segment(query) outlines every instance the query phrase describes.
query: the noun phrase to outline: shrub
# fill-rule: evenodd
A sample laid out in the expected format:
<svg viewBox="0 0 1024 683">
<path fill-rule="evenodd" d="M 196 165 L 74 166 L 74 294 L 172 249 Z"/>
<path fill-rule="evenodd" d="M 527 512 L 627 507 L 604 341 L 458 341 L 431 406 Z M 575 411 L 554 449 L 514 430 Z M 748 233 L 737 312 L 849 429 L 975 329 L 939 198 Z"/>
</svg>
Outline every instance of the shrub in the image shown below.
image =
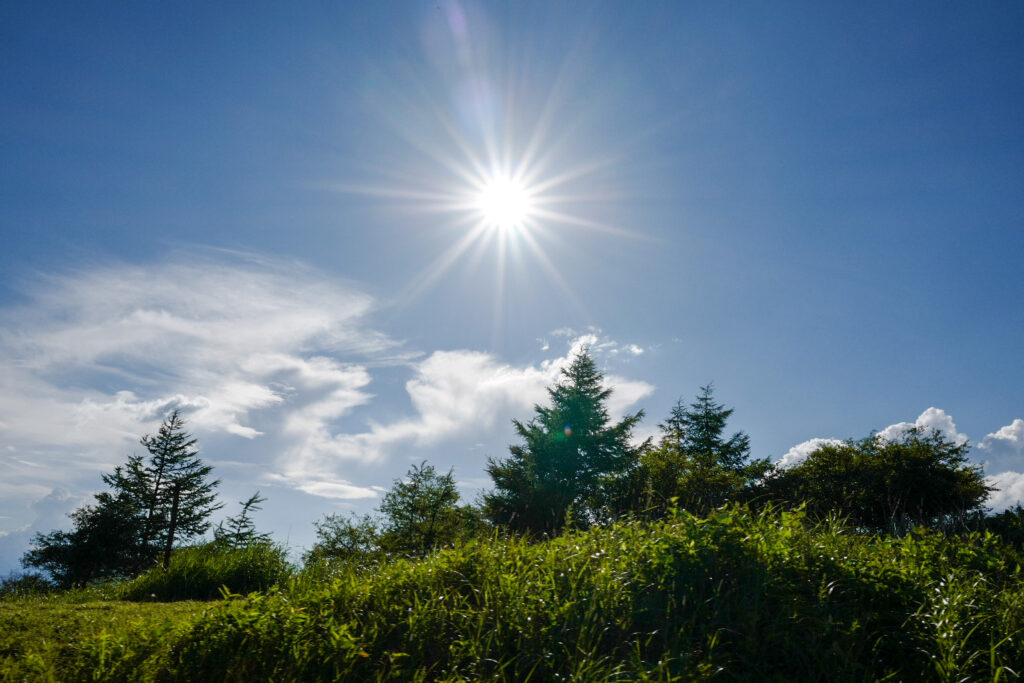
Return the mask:
<svg viewBox="0 0 1024 683">
<path fill-rule="evenodd" d="M 34 573 L 15 574 L 12 572 L 9 576 L 0 580 L 0 598 L 22 597 L 44 595 L 56 590 L 56 585 L 42 574 Z"/>
<path fill-rule="evenodd" d="M 124 598 L 130 600 L 168 600 L 213 599 L 218 597 L 224 588 L 233 593 L 246 593 L 265 590 L 288 581 L 293 571 L 283 548 L 271 543 L 258 543 L 242 548 L 233 548 L 224 544 L 214 543 L 184 548 L 173 553 L 168 570 L 156 567 L 125 584 L 123 591 Z"/>
</svg>

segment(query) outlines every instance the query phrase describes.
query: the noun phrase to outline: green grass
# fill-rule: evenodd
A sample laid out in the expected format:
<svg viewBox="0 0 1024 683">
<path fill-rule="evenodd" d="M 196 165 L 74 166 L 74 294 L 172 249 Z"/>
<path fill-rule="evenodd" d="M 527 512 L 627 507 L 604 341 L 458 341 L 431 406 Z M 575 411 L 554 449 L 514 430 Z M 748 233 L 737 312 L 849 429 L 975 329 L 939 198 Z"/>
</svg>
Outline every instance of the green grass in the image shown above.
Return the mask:
<svg viewBox="0 0 1024 683">
<path fill-rule="evenodd" d="M 264 591 L 288 581 L 294 572 L 284 549 L 271 543 L 257 543 L 248 547 L 235 549 L 214 543 L 185 548 L 174 553 L 167 570 L 157 567 L 124 584 L 119 592 L 127 600 L 208 600 L 218 598 L 223 588 L 238 593 Z"/>
<path fill-rule="evenodd" d="M 81 648 L 93 648 L 96 642 L 133 633 L 133 647 L 153 646 L 153 640 L 170 639 L 186 628 L 210 603 L 194 602 L 140 604 L 113 600 L 110 592 L 92 590 L 52 596 L 19 598 L 0 601 L 0 681 L 47 681 L 60 682 L 69 680 L 69 671 L 76 668 L 76 662 L 94 660 L 94 651 L 84 652 Z M 88 680 L 87 673 L 78 669 L 77 678 Z"/>
<path fill-rule="evenodd" d="M 719 511 L 706 520 L 683 514 L 663 523 L 625 523 L 532 544 L 514 538 L 475 542 L 420 560 L 398 560 L 373 568 L 335 567 L 333 572 L 296 577 L 285 587 L 205 604 L 108 603 L 102 625 L 58 631 L 61 617 L 44 617 L 43 600 L 4 603 L 8 628 L 22 629 L 20 651 L 3 654 L 8 680 L 206 681 L 429 680 L 587 681 L 680 680 L 1015 680 L 1024 669 L 1024 587 L 1018 552 L 989 536 L 948 537 L 923 531 L 901 539 L 864 537 L 831 525 L 808 526 L 799 513 L 767 514 Z M 84 603 L 60 608 L 80 622 L 89 616 Z"/>
</svg>

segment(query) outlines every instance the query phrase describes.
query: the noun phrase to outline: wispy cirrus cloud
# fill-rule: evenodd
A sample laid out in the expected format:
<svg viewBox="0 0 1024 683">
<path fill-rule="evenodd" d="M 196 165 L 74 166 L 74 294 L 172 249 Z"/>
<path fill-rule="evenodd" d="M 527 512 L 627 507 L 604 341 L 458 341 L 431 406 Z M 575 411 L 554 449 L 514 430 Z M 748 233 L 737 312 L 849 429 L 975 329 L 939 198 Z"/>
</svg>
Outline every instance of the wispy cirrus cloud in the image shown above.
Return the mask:
<svg viewBox="0 0 1024 683">
<path fill-rule="evenodd" d="M 301 415 L 339 417 L 370 400 L 368 371 L 357 360 L 404 362 L 398 343 L 365 324 L 375 302 L 361 291 L 299 264 L 213 251 L 143 267 L 117 263 L 36 278 L 24 288 L 28 303 L 0 311 L 0 459 L 6 486 L 21 495 L 6 496 L 2 514 L 17 524 L 23 522 L 31 500 L 53 487 L 95 488 L 98 474 L 136 447 L 139 436 L 155 430 L 163 416 L 174 407 L 186 413 L 193 432 L 255 440 L 267 429 L 299 420 Z M 249 449 L 249 457 L 273 469 L 277 456 L 267 447 Z M 352 487 L 351 494 L 375 492 Z"/>
</svg>

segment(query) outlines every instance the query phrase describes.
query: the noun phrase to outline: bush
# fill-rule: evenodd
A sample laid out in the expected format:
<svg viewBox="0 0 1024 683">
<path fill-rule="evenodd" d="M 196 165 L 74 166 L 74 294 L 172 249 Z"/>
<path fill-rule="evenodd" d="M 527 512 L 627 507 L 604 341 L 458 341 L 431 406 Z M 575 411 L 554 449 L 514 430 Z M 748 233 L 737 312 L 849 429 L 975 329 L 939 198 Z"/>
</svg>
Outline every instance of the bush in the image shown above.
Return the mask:
<svg viewBox="0 0 1024 683">
<path fill-rule="evenodd" d="M 293 570 L 282 547 L 271 543 L 258 543 L 242 548 L 232 548 L 224 544 L 214 543 L 184 548 L 173 553 L 168 570 L 156 567 L 125 584 L 123 590 L 124 598 L 130 600 L 202 600 L 218 598 L 224 588 L 233 593 L 246 593 L 265 590 L 284 583 L 291 577 Z"/>
<path fill-rule="evenodd" d="M 12 573 L 7 577 L 0 580 L 0 598 L 6 598 L 36 596 L 48 594 L 56 590 L 56 585 L 40 573 L 32 573 L 16 574 Z"/>
<path fill-rule="evenodd" d="M 897 439 L 888 439 L 876 434 L 861 440 L 821 445 L 799 464 L 787 469 L 777 469 L 762 481 L 757 492 L 762 499 L 785 505 L 805 503 L 807 511 L 821 519 L 833 514 L 843 515 L 852 524 L 866 531 L 903 534 L 915 527 L 966 529 L 971 518 L 979 513 L 990 490 L 984 482 L 980 468 L 966 461 L 970 446 L 949 441 L 939 432 L 913 428 Z"/>
<path fill-rule="evenodd" d="M 1019 504 L 1014 507 L 992 516 L 983 519 L 982 527 L 1001 537 L 1003 541 L 1015 547 L 1019 550 L 1024 550 L 1024 507 Z"/>
</svg>

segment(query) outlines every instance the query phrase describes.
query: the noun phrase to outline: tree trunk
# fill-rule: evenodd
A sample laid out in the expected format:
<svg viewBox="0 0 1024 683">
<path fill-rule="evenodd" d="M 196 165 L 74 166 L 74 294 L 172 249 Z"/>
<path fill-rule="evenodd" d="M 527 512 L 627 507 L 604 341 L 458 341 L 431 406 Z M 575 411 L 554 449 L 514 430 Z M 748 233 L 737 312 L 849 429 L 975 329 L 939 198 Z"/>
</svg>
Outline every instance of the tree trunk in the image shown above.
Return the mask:
<svg viewBox="0 0 1024 683">
<path fill-rule="evenodd" d="M 165 550 L 163 564 L 163 569 L 166 571 L 169 565 L 176 527 L 181 487 L 179 483 L 175 483 L 173 491 L 173 501 Z"/>
</svg>

